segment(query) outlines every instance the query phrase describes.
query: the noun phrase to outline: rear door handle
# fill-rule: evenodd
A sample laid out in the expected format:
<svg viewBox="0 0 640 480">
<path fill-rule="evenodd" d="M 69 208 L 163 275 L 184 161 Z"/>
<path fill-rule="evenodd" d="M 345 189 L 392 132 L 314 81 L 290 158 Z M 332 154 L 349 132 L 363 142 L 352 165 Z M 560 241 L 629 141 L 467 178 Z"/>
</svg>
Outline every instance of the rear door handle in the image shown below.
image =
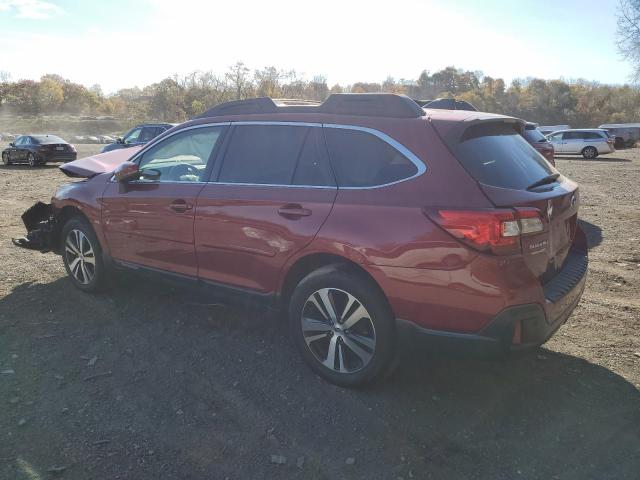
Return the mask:
<svg viewBox="0 0 640 480">
<path fill-rule="evenodd" d="M 181 199 L 180 199 L 173 201 L 168 207 L 177 213 L 183 213 L 192 209 L 193 206 L 185 200 Z"/>
<path fill-rule="evenodd" d="M 283 206 L 278 209 L 278 214 L 283 217 L 290 219 L 294 219 L 312 215 L 312 210 L 305 208 L 298 204 L 288 204 Z"/>
</svg>

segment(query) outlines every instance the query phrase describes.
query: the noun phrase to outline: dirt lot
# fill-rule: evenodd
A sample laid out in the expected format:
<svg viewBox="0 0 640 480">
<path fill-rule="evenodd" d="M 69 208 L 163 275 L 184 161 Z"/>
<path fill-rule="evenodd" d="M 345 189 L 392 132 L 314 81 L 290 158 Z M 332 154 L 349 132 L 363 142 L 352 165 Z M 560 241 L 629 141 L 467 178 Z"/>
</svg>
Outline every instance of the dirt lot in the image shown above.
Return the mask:
<svg viewBox="0 0 640 480">
<path fill-rule="evenodd" d="M 346 391 L 319 380 L 300 362 L 278 319 L 209 304 L 208 299 L 133 277 L 121 277 L 112 292 L 95 296 L 81 294 L 66 279 L 60 257 L 14 249 L 9 238 L 23 234 L 19 214 L 38 199 L 47 199 L 66 178 L 54 168 L 0 167 L 0 479 L 226 479 L 290 478 L 445 479 L 640 479 L 640 208 L 640 150 L 628 150 L 593 161 L 559 159 L 559 169 L 582 184 L 582 216 L 591 244 L 590 274 L 584 298 L 568 322 L 544 348 L 523 357 L 501 361 L 443 358 L 415 351 L 405 353 L 398 371 L 384 384 L 366 391 Z"/>
</svg>

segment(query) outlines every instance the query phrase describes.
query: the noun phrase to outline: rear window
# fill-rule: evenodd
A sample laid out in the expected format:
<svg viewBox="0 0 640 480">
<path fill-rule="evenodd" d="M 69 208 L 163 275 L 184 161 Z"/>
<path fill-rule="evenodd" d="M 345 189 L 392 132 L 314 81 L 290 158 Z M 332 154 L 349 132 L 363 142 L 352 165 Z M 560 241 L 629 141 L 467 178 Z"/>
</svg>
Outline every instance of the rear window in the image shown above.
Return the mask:
<svg viewBox="0 0 640 480">
<path fill-rule="evenodd" d="M 545 136 L 537 129 L 526 129 L 523 133 L 524 138 L 531 143 L 537 143 L 546 142 L 547 140 Z"/>
<path fill-rule="evenodd" d="M 535 182 L 555 172 L 550 165 L 510 124 L 496 122 L 472 126 L 467 129 L 461 140 L 453 149 L 457 157 L 467 171 L 474 179 L 483 184 L 497 187 L 515 189 L 525 189 Z"/>
<path fill-rule="evenodd" d="M 32 136 L 33 142 L 36 144 L 48 144 L 67 143 L 66 141 L 54 135 L 34 135 L 36 136 Z"/>
</svg>

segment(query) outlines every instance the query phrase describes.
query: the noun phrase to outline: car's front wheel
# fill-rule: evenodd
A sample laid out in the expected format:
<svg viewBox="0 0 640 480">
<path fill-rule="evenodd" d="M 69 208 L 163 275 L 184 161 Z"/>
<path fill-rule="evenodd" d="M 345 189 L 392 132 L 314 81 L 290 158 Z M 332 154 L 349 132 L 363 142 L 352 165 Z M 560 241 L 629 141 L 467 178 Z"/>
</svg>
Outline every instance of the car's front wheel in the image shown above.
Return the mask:
<svg viewBox="0 0 640 480">
<path fill-rule="evenodd" d="M 593 159 L 597 157 L 598 155 L 598 150 L 594 147 L 588 146 L 590 147 L 585 147 L 582 152 L 583 157 L 586 159 Z"/>
<path fill-rule="evenodd" d="M 2 161 L 5 166 L 11 165 L 11 161 L 9 157 L 8 153 L 4 152 L 2 155 Z"/>
<path fill-rule="evenodd" d="M 102 257 L 102 250 L 94 231 L 87 221 L 81 217 L 74 217 L 64 225 L 61 236 L 62 242 L 61 249 L 65 268 L 73 284 L 82 291 L 89 292 L 96 292 L 101 290 L 105 284 L 107 273 Z"/>
<path fill-rule="evenodd" d="M 385 298 L 374 283 L 364 275 L 341 266 L 328 266 L 311 273 L 300 282 L 293 293 L 289 307 L 290 330 L 294 341 L 304 360 L 320 376 L 332 383 L 348 387 L 360 387 L 378 380 L 388 372 L 395 354 L 395 321 Z"/>
<path fill-rule="evenodd" d="M 36 167 L 40 164 L 39 163 L 37 159 L 33 153 L 29 153 L 28 158 L 28 163 L 30 167 Z"/>
</svg>

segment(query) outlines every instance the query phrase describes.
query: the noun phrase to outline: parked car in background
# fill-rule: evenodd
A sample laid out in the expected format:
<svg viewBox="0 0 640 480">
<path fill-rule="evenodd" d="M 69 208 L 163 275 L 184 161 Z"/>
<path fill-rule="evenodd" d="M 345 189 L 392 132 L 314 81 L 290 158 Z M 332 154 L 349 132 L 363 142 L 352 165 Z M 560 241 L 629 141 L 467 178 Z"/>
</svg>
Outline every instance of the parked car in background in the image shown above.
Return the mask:
<svg viewBox="0 0 640 480">
<path fill-rule="evenodd" d="M 52 205 L 38 208 L 54 219 L 46 241 L 37 248 L 60 252 L 71 282 L 81 291 L 92 292 L 103 286 L 112 265 L 186 281 L 189 288 L 208 287 L 211 295 L 288 312 L 290 333 L 304 361 L 323 378 L 343 386 L 360 386 L 386 375 L 402 342 L 423 339 L 496 353 L 535 347 L 545 342 L 566 320 L 582 296 L 587 270 L 586 238 L 577 221 L 579 198 L 578 185 L 558 172 L 521 137 L 522 121 L 501 115 L 454 110 L 424 110 L 408 97 L 389 94 L 333 94 L 322 105 L 283 106 L 268 98 L 231 102 L 216 107 L 133 152 L 115 151 L 83 159 L 60 167 L 68 175 L 88 179 L 68 185 L 53 197 Z M 38 223 L 26 214 L 25 224 Z"/>
<path fill-rule="evenodd" d="M 567 130 L 571 129 L 570 125 L 555 125 L 551 126 L 538 126 L 538 128 L 543 135 L 548 135 L 554 132 L 562 130 Z"/>
<path fill-rule="evenodd" d="M 106 144 L 110 144 L 116 142 L 116 138 L 109 135 L 99 135 L 99 139 L 100 143 Z"/>
<path fill-rule="evenodd" d="M 153 139 L 176 125 L 177 124 L 165 123 L 148 123 L 136 126 L 127 132 L 123 137 L 116 139 L 116 141 L 105 146 L 102 150 L 103 153 L 114 150 L 136 146 L 144 145 Z"/>
<path fill-rule="evenodd" d="M 529 144 L 531 145 L 553 165 L 555 165 L 554 152 L 554 147 L 548 139 L 544 136 L 535 123 L 527 122 L 522 134 Z"/>
<path fill-rule="evenodd" d="M 469 102 L 465 100 L 459 100 L 452 98 L 438 98 L 438 99 L 426 101 L 422 106 L 426 109 L 435 109 L 458 110 L 473 111 L 477 111 L 477 108 Z"/>
<path fill-rule="evenodd" d="M 599 126 L 598 128 L 607 130 L 614 138 L 614 144 L 615 148 L 633 147 L 640 139 L 640 123 L 627 123 L 625 124 L 604 124 Z"/>
<path fill-rule="evenodd" d="M 75 147 L 59 137 L 52 135 L 23 135 L 18 137 L 5 148 L 2 153 L 2 160 L 5 165 L 9 165 L 19 163 L 25 163 L 32 167 L 43 165 L 49 162 L 66 162 L 76 160 L 77 154 Z"/>
<path fill-rule="evenodd" d="M 6 132 L 1 132 L 0 135 L 0 141 L 13 141 L 18 135 L 13 134 Z"/>
<path fill-rule="evenodd" d="M 554 132 L 547 136 L 554 148 L 556 154 L 563 155 L 581 155 L 586 159 L 595 159 L 598 155 L 611 153 L 615 151 L 614 140 L 605 129 L 573 129 Z"/>
</svg>

